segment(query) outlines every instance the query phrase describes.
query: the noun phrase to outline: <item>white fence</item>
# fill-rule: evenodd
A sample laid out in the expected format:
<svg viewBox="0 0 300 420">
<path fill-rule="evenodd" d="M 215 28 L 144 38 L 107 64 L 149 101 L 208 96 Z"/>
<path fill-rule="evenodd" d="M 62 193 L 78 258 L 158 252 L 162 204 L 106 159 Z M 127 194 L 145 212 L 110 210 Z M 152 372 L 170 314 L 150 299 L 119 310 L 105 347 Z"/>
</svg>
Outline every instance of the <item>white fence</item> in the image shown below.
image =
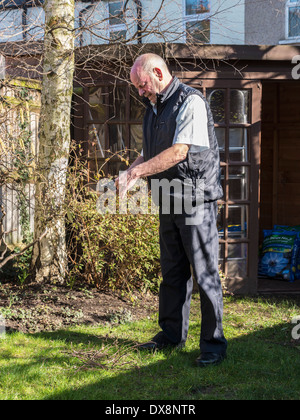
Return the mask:
<svg viewBox="0 0 300 420">
<path fill-rule="evenodd" d="M 14 245 L 22 243 L 22 231 L 20 219 L 20 209 L 18 197 L 18 193 L 11 184 L 7 184 L 7 185 L 0 187 L 0 204 L 2 203 L 5 216 L 3 222 L 3 229 L 6 233 L 5 238 L 5 242 L 9 245 Z M 23 194 L 25 194 L 28 203 L 27 208 L 29 218 L 31 233 L 34 229 L 34 185 L 30 184 L 27 185 Z"/>
<path fill-rule="evenodd" d="M 26 103 L 26 107 L 22 110 L 23 102 L 19 98 L 16 92 L 21 89 L 25 89 L 21 83 L 21 86 L 5 88 L 0 90 L 0 95 L 8 105 L 4 105 L 5 109 L 1 108 L 0 135 L 0 139 L 2 142 L 2 152 L 0 155 L 0 166 L 9 170 L 12 168 L 11 159 L 15 145 L 18 145 L 22 141 L 19 137 L 21 132 L 20 125 L 20 113 L 23 120 L 26 112 L 28 121 L 28 131 L 30 131 L 31 149 L 31 153 L 36 156 L 38 145 L 38 136 L 40 92 L 33 89 L 29 89 L 29 98 Z M 13 183 L 9 183 L 4 185 L 0 186 L 0 204 L 3 208 L 4 215 L 3 224 L 3 229 L 6 233 L 5 238 L 5 242 L 9 245 L 15 245 L 22 242 L 22 233 L 20 213 L 20 200 L 17 198 L 19 193 Z M 34 226 L 34 184 L 27 184 L 21 193 L 26 199 L 27 212 L 29 216 L 30 228 L 33 233 Z"/>
</svg>

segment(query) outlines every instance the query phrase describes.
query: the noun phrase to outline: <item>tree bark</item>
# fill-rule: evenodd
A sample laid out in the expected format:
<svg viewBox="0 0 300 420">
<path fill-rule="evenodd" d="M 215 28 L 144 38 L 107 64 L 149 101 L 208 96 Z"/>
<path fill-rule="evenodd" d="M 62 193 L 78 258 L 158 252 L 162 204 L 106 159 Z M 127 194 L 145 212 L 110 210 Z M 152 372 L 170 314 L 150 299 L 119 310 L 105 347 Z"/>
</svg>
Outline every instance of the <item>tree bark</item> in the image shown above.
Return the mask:
<svg viewBox="0 0 300 420">
<path fill-rule="evenodd" d="M 33 251 L 32 264 L 32 272 L 36 281 L 51 280 L 63 282 L 67 273 L 67 260 L 65 230 L 65 191 L 67 170 L 70 147 L 71 104 L 73 89 L 74 61 L 74 18 L 75 0 L 46 0 L 44 4 L 45 14 L 45 25 L 43 75 L 41 113 L 39 132 L 39 143 L 38 160 L 39 178 L 36 183 L 35 204 L 35 240 L 39 239 L 46 230 L 48 234 L 35 244 Z"/>
</svg>

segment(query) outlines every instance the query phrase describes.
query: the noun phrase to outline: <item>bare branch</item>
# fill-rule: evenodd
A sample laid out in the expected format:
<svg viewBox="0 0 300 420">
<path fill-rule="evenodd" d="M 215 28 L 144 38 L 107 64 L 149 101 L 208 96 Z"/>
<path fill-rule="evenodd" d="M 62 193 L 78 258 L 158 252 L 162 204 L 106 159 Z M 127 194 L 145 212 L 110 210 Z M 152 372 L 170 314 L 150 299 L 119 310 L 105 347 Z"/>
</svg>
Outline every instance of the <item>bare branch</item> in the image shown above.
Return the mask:
<svg viewBox="0 0 300 420">
<path fill-rule="evenodd" d="M 39 242 L 41 242 L 43 238 L 47 235 L 47 231 L 45 231 L 39 238 L 32 242 L 22 249 L 23 250 L 17 253 L 13 253 L 9 256 L 4 259 L 4 260 L 0 262 L 0 269 L 1 269 L 10 261 L 22 255 L 29 249 L 33 247 Z M 6 243 L 4 242 L 6 246 L 6 252 L 8 250 Z M 3 253 L 2 256 L 3 258 Z M 2 259 L 1 257 L 0 259 Z"/>
</svg>

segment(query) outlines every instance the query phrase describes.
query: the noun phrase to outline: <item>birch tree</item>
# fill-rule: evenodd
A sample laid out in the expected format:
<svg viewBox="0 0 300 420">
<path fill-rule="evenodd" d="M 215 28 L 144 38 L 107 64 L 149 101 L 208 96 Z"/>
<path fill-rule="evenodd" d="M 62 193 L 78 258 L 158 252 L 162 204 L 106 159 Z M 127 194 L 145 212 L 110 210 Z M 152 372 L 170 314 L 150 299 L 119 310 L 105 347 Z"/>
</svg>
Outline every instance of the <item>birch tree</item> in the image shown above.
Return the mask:
<svg viewBox="0 0 300 420">
<path fill-rule="evenodd" d="M 40 238 L 45 231 L 47 235 L 34 246 L 32 264 L 33 275 L 38 282 L 48 278 L 60 282 L 64 281 L 67 271 L 67 257 L 66 253 L 64 209 L 65 187 L 70 145 L 71 105 L 73 86 L 74 60 L 74 0 L 46 0 L 44 5 L 45 15 L 45 26 L 43 72 L 42 96 L 38 159 L 39 177 L 36 184 L 35 205 L 35 239 Z"/>
</svg>

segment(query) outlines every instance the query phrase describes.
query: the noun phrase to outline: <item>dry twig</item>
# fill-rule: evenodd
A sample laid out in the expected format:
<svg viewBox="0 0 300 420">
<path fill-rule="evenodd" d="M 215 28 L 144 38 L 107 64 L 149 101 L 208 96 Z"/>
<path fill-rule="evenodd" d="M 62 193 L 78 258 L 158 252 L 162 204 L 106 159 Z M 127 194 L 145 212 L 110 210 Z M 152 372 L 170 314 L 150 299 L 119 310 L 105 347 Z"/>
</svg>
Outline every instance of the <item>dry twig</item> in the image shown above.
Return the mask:
<svg viewBox="0 0 300 420">
<path fill-rule="evenodd" d="M 81 351 L 75 350 L 71 352 L 72 353 L 67 352 L 70 356 L 76 358 L 81 362 L 81 366 L 76 366 L 76 371 L 81 370 L 86 370 L 101 369 L 108 370 L 117 369 L 132 368 L 133 365 L 137 367 L 137 363 L 133 360 L 129 358 L 130 350 L 135 350 L 137 346 L 133 345 L 120 345 L 117 339 L 112 344 L 108 344 L 102 343 L 101 349 L 86 351 Z"/>
</svg>

